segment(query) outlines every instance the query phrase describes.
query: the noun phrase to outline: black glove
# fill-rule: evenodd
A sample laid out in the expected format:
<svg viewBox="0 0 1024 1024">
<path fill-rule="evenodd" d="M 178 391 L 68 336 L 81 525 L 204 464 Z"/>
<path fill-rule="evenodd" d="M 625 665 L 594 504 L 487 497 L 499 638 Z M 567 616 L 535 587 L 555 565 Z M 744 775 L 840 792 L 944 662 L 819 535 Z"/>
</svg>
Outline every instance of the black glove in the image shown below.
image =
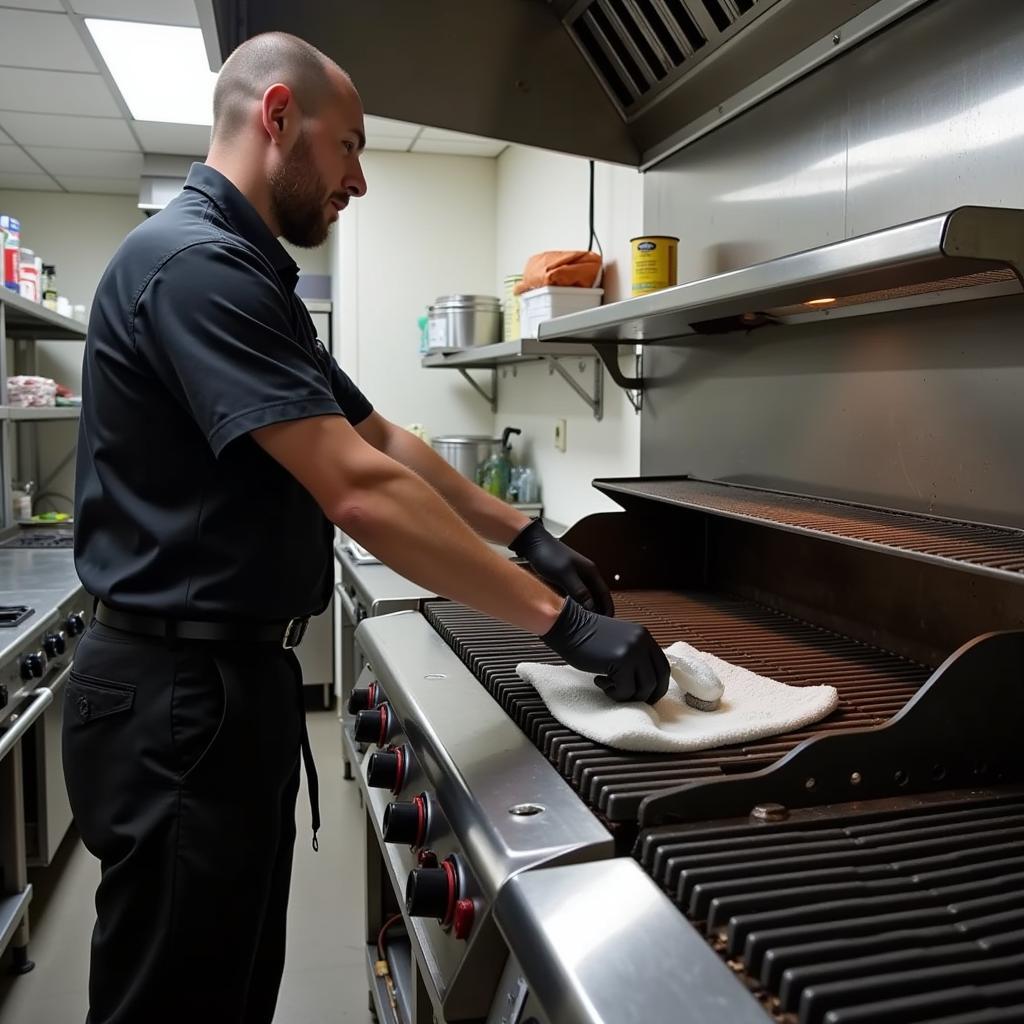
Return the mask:
<svg viewBox="0 0 1024 1024">
<path fill-rule="evenodd" d="M 645 701 L 653 706 L 668 690 L 670 668 L 667 659 L 649 632 L 638 624 L 601 616 L 582 607 L 569 597 L 554 625 L 541 639 L 572 667 L 596 674 L 595 683 L 614 701 Z"/>
<path fill-rule="evenodd" d="M 538 520 L 532 520 L 508 546 L 513 552 L 526 560 L 541 578 L 559 589 L 585 608 L 607 616 L 614 616 L 614 604 L 609 590 L 593 562 L 578 553 L 551 535 Z"/>
</svg>

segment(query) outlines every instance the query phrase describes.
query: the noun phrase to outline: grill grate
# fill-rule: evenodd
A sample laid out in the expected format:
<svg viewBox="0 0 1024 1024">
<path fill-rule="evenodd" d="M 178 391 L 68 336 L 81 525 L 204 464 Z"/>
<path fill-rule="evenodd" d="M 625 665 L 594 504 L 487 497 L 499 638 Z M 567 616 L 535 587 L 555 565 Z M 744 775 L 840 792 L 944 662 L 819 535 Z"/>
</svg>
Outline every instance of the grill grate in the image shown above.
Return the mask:
<svg viewBox="0 0 1024 1024">
<path fill-rule="evenodd" d="M 982 799 L 947 794 L 926 804 L 852 814 L 810 815 L 778 825 L 704 824 L 656 829 L 642 835 L 637 850 L 642 865 L 745 980 L 776 1018 L 807 1024 L 973 1024 L 1024 1019 L 1024 790 L 1008 788 L 1002 795 Z"/>
<path fill-rule="evenodd" d="M 936 518 L 687 478 L 599 482 L 600 490 L 649 498 L 675 505 L 717 513 L 735 518 L 773 524 L 800 532 L 822 535 L 848 543 L 894 550 L 903 554 L 1018 581 L 1024 578 L 1024 531 Z"/>
<path fill-rule="evenodd" d="M 549 713 L 535 690 L 516 675 L 515 666 L 522 661 L 558 662 L 557 658 L 538 638 L 447 600 L 428 602 L 424 611 L 431 624 L 510 716 L 590 806 L 610 822 L 635 822 L 641 800 L 653 793 L 692 781 L 765 768 L 809 736 L 823 732 L 882 724 L 900 710 L 929 676 L 929 669 L 848 638 L 790 618 L 754 603 L 705 592 L 629 591 L 615 594 L 618 616 L 645 624 L 663 647 L 679 639 L 756 672 L 792 685 L 831 683 L 840 691 L 840 708 L 825 721 L 805 729 L 745 744 L 702 752 L 666 755 L 634 754 L 601 746 L 565 728 Z"/>
</svg>

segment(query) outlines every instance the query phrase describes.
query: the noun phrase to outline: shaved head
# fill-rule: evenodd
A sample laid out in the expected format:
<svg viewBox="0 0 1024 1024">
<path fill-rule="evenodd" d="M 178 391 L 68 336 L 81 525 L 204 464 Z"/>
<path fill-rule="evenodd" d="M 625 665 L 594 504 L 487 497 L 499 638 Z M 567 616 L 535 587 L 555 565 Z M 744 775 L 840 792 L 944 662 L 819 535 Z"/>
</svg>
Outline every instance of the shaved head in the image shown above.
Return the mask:
<svg viewBox="0 0 1024 1024">
<path fill-rule="evenodd" d="M 303 114 L 313 117 L 332 93 L 331 71 L 348 76 L 319 50 L 303 40 L 283 32 L 268 32 L 251 38 L 236 48 L 224 64 L 218 76 L 213 97 L 213 138 L 227 141 L 240 132 L 268 88 L 277 83 L 288 86 Z"/>
</svg>

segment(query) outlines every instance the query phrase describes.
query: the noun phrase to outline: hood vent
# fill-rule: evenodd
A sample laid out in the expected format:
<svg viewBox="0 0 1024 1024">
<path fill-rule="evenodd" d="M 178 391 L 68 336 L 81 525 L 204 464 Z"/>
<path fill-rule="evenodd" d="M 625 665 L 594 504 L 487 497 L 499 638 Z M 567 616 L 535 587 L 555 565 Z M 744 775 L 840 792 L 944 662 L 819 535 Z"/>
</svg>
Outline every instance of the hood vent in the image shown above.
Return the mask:
<svg viewBox="0 0 1024 1024">
<path fill-rule="evenodd" d="M 263 31 L 284 30 L 310 40 L 347 70 L 360 89 L 368 114 L 647 168 L 913 11 L 929 0 L 446 0 L 354 0 L 334 5 L 317 0 L 194 0 L 210 53 L 225 57 L 242 41 Z"/>
<path fill-rule="evenodd" d="M 689 69 L 715 49 L 734 26 L 757 6 L 763 11 L 777 0 L 605 0 L 590 0 L 583 9 L 566 21 L 567 28 L 609 94 L 625 116 L 671 83 L 682 68 Z"/>
<path fill-rule="evenodd" d="M 1022 293 L 1024 289 L 1024 210 L 982 207 L 962 207 L 954 211 L 809 250 L 643 296 L 556 318 L 540 325 L 539 341 L 613 342 L 635 344 L 694 344 L 693 336 L 743 332 L 770 324 L 790 324 Z"/>
</svg>

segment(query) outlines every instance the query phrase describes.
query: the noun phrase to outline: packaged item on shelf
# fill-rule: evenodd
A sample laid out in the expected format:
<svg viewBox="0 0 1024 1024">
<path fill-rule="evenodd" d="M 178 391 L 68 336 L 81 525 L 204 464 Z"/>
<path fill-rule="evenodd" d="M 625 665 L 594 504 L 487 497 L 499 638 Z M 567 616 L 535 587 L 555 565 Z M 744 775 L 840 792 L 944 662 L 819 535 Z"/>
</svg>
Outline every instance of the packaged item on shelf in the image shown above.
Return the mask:
<svg viewBox="0 0 1024 1024">
<path fill-rule="evenodd" d="M 72 312 L 71 314 L 75 320 L 83 324 L 87 323 L 86 308 L 84 304 L 75 304 L 72 308 Z"/>
<path fill-rule="evenodd" d="M 503 337 L 505 341 L 511 341 L 518 340 L 521 336 L 520 302 L 518 297 L 515 293 L 515 288 L 523 279 L 523 274 L 514 274 L 505 277 L 503 284 Z"/>
<path fill-rule="evenodd" d="M 49 378 L 27 375 L 19 375 L 8 378 L 8 405 L 19 407 L 47 407 L 55 405 L 57 390 L 57 385 L 55 381 Z"/>
<path fill-rule="evenodd" d="M 48 309 L 55 312 L 58 310 L 58 295 L 56 283 L 56 267 L 51 264 L 43 264 L 41 281 L 40 286 L 42 303 Z"/>
<path fill-rule="evenodd" d="M 636 297 L 667 288 L 674 287 L 677 282 L 677 253 L 679 239 L 675 236 L 649 235 L 631 239 L 632 269 L 632 296 Z"/>
<path fill-rule="evenodd" d="M 0 214 L 0 255 L 2 259 L 0 263 L 0 281 L 6 288 L 15 292 L 19 292 L 20 244 L 20 223 L 17 219 L 5 214 Z"/>
<path fill-rule="evenodd" d="M 23 247 L 20 251 L 19 282 L 19 291 L 22 296 L 34 302 L 40 302 L 39 281 L 39 272 L 34 251 Z"/>
<path fill-rule="evenodd" d="M 26 483 L 13 482 L 11 495 L 13 518 L 17 521 L 26 521 L 32 518 L 32 508 L 35 485 L 31 480 Z"/>
<path fill-rule="evenodd" d="M 522 338 L 537 338 L 539 324 L 556 317 L 599 306 L 603 295 L 603 289 L 598 288 L 545 286 L 528 291 L 520 295 L 522 322 Z"/>
</svg>

